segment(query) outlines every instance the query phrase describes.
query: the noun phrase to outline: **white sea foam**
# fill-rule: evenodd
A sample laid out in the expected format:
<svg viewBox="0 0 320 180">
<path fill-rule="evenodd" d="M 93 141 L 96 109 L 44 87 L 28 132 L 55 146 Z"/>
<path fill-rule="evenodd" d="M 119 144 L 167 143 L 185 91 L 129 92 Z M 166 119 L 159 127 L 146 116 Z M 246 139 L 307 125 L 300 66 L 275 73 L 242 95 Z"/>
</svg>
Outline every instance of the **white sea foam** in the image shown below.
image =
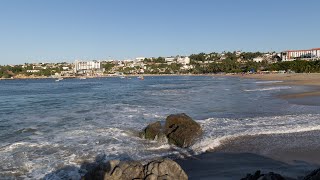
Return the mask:
<svg viewBox="0 0 320 180">
<path fill-rule="evenodd" d="M 261 84 L 266 84 L 279 83 L 284 82 L 282 81 L 258 81 L 254 83 Z"/>
<path fill-rule="evenodd" d="M 191 147 L 197 154 L 202 153 L 208 150 L 213 149 L 220 146 L 222 141 L 232 138 L 242 136 L 250 135 L 273 134 L 287 134 L 291 133 L 312 131 L 316 130 L 320 130 L 320 119 L 319 115 L 309 114 L 304 115 L 289 115 L 283 116 L 263 117 L 240 119 L 214 118 L 210 118 L 199 122 L 202 126 L 204 130 L 204 135 L 202 139 Z"/>
<path fill-rule="evenodd" d="M 13 87 L 8 100 L 3 95 L 5 102 L 0 110 L 6 116 L 0 116 L 1 128 L 0 134 L 2 139 L 0 151 L 0 177 L 9 177 L 25 179 L 40 179 L 48 173 L 47 179 L 56 179 L 70 176 L 77 177 L 85 171 L 78 171 L 83 161 L 94 162 L 100 155 L 103 160 L 118 159 L 128 159 L 141 160 L 163 156 L 187 156 L 220 146 L 225 139 L 249 134 L 293 132 L 313 130 L 319 128 L 320 122 L 318 114 L 303 115 L 299 112 L 308 113 L 311 107 L 295 106 L 263 96 L 260 100 L 261 93 L 243 93 L 244 83 L 231 80 L 229 84 L 217 77 L 215 81 L 205 78 L 191 77 L 196 81 L 189 81 L 181 80 L 168 88 L 169 82 L 157 85 L 156 81 L 154 86 L 143 86 L 135 81 L 131 84 L 117 83 L 85 84 L 93 80 L 83 81 L 79 84 L 65 83 L 48 86 L 49 83 L 32 85 L 28 84 L 29 92 L 20 92 L 16 95 L 11 94 L 17 88 Z M 228 118 L 210 118 L 198 121 L 204 129 L 204 136 L 188 150 L 168 145 L 141 139 L 137 136 L 138 132 L 151 122 L 163 120 L 170 114 L 184 112 L 194 118 L 209 117 L 230 117 Z M 256 84 L 251 83 L 244 85 L 249 91 L 258 88 Z M 263 100 L 266 105 L 262 109 L 254 104 L 261 102 Z M 280 116 L 266 117 L 256 117 L 274 113 Z M 15 113 L 7 115 L 13 108 Z M 299 114 L 282 116 L 280 114 L 294 114 Z M 313 108 L 317 111 L 311 111 L 318 113 L 319 108 Z M 149 79 L 141 83 L 150 83 Z M 12 127 L 6 132 L 6 126 Z M 248 99 L 255 102 L 247 103 Z M 242 119 L 233 117 L 247 117 Z M 70 86 L 74 89 L 66 89 Z M 33 129 L 23 130 L 29 127 Z M 10 134 L 16 131 L 16 135 Z M 72 167 L 63 169 L 68 166 Z"/>
<path fill-rule="evenodd" d="M 178 157 L 183 157 L 192 155 L 190 151 L 165 144 L 158 143 L 140 139 L 127 130 L 113 127 L 107 128 L 99 128 L 91 125 L 68 131 L 59 133 L 52 141 L 34 143 L 24 142 L 17 142 L 1 150 L 1 157 L 5 161 L 10 163 L 2 167 L 5 169 L 19 168 L 11 172 L 19 172 L 24 169 L 27 170 L 30 177 L 42 178 L 44 174 L 54 170 L 58 167 L 70 165 L 79 168 L 82 161 L 94 161 L 96 155 L 104 154 L 106 159 L 121 158 L 127 158 L 140 160 L 162 156 L 174 155 Z M 204 131 L 203 137 L 195 144 L 191 148 L 195 154 L 199 154 L 211 149 L 219 147 L 224 140 L 240 136 L 250 135 L 269 134 L 290 133 L 316 130 L 320 130 L 320 122 L 319 115 L 315 114 L 302 114 L 300 115 L 291 115 L 267 117 L 260 117 L 239 119 L 233 118 L 210 118 L 198 121 L 201 125 Z M 77 172 L 70 169 L 67 174 Z M 11 153 L 16 154 L 16 157 L 10 156 Z M 63 172 L 56 172 L 59 176 Z M 56 177 L 53 173 L 49 177 Z"/>
<path fill-rule="evenodd" d="M 245 89 L 244 91 L 248 92 L 263 91 L 267 91 L 280 90 L 289 89 L 292 87 L 288 86 L 278 86 L 274 87 L 269 87 L 254 89 Z"/>
<path fill-rule="evenodd" d="M 172 147 L 168 144 L 166 144 L 162 145 L 153 147 L 149 147 L 148 150 L 164 150 L 164 149 L 168 150 Z"/>
</svg>

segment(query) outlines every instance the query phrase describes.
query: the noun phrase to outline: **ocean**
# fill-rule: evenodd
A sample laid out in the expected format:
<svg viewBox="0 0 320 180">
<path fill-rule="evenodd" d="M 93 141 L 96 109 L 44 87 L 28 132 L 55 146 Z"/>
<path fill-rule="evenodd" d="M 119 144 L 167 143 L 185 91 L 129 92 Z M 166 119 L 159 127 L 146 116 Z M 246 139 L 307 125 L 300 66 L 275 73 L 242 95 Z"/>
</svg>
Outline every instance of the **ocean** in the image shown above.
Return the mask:
<svg viewBox="0 0 320 180">
<path fill-rule="evenodd" d="M 280 94 L 303 91 L 306 87 L 273 85 L 274 81 L 262 81 L 232 77 L 192 76 L 147 76 L 143 81 L 135 77 L 123 79 L 116 77 L 88 79 L 67 79 L 57 82 L 53 79 L 23 80 L 0 80 L 0 177 L 4 179 L 59 179 L 70 178 L 77 179 L 86 172 L 84 162 L 105 161 L 113 159 L 132 160 L 144 160 L 157 157 L 168 156 L 179 157 L 183 154 L 195 155 L 220 146 L 222 141 L 228 138 L 251 135 L 293 133 L 316 130 L 320 130 L 319 106 L 310 106 L 295 104 L 276 96 Z M 201 124 L 204 131 L 203 137 L 187 150 L 152 141 L 143 140 L 138 137 L 138 132 L 150 123 L 158 120 L 165 121 L 166 116 L 176 113 L 185 113 Z M 58 170 L 62 168 L 68 169 L 63 171 Z"/>
</svg>

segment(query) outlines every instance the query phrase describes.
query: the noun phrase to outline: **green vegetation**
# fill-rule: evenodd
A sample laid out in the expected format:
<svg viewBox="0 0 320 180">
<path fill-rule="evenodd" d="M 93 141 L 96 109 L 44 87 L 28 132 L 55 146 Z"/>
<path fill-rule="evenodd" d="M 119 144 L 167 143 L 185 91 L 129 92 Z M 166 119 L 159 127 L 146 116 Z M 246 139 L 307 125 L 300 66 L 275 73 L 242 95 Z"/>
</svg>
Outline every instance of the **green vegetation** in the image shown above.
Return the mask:
<svg viewBox="0 0 320 180">
<path fill-rule="evenodd" d="M 31 76 L 31 75 L 38 76 L 50 76 L 56 74 L 54 73 L 59 73 L 64 69 L 61 67 L 65 66 L 69 66 L 68 65 L 67 63 L 63 64 L 62 64 L 50 67 L 50 65 L 48 68 L 47 64 L 44 64 L 40 66 L 34 67 L 34 66 L 30 64 L 20 65 L 10 66 L 8 65 L 4 66 L 0 66 L 0 78 L 9 78 L 14 77 L 18 75 Z M 28 72 L 28 70 L 38 70 L 38 72 Z"/>
<path fill-rule="evenodd" d="M 290 70 L 295 72 L 298 73 L 319 73 L 320 71 L 320 60 L 314 61 L 309 61 L 298 60 L 294 61 L 286 62 L 281 62 L 273 64 L 271 64 L 268 66 L 268 70 L 273 71 L 285 70 L 288 71 Z"/>
<path fill-rule="evenodd" d="M 197 74 L 220 73 L 241 73 L 265 71 L 283 71 L 301 73 L 320 73 L 320 59 L 313 61 L 299 60 L 283 62 L 279 62 L 280 57 L 279 57 L 273 53 L 267 54 L 259 52 L 229 52 L 217 53 L 213 52 L 208 54 L 205 53 L 193 54 L 189 56 L 191 64 L 185 65 L 177 63 L 176 59 L 169 63 L 164 60 L 166 59 L 162 57 L 154 58 L 145 58 L 142 64 L 137 64 L 130 62 L 123 62 L 119 63 L 115 61 L 109 62 L 104 62 L 101 66 L 105 69 L 104 74 L 112 74 L 118 72 L 126 74 L 138 74 L 142 73 L 149 74 Z M 29 64 L 10 66 L 8 65 L 4 66 L 0 66 L 0 78 L 10 78 L 18 76 L 50 76 L 57 74 L 69 73 L 62 70 L 72 70 L 72 64 L 64 63 L 39 63 L 37 64 Z M 255 58 L 260 58 L 261 62 L 256 62 L 252 60 Z"/>
<path fill-rule="evenodd" d="M 16 74 L 22 73 L 23 71 L 22 65 L 19 65 L 15 66 L 0 66 L 0 77 L 5 78 L 10 78 L 14 76 Z"/>
<path fill-rule="evenodd" d="M 319 60 L 315 61 L 304 61 L 300 60 L 287 62 L 280 62 L 269 64 L 265 61 L 259 62 L 254 62 L 250 60 L 244 63 L 240 63 L 235 61 L 229 60 L 224 60 L 219 63 L 210 63 L 207 65 L 202 65 L 196 64 L 194 69 L 193 69 L 189 72 L 197 74 L 216 73 L 244 73 L 248 72 L 269 71 L 292 71 L 298 73 L 320 73 L 320 62 Z"/>
<path fill-rule="evenodd" d="M 190 72 L 195 74 L 218 73 L 239 73 L 263 71 L 291 71 L 299 73 L 313 73 L 320 72 L 320 61 L 310 61 L 300 60 L 283 62 L 279 62 L 279 57 L 275 56 L 269 57 L 269 62 L 265 61 L 259 62 L 254 62 L 253 59 L 258 57 L 262 57 L 264 53 L 258 52 L 244 52 L 237 55 L 236 52 L 225 52 L 223 57 L 216 53 L 205 54 L 205 53 L 194 54 L 190 56 L 191 63 L 194 67 Z"/>
<path fill-rule="evenodd" d="M 112 62 L 107 62 L 103 64 L 102 63 L 102 68 L 104 68 L 106 73 L 108 73 L 112 71 L 112 68 L 116 65 Z"/>
</svg>

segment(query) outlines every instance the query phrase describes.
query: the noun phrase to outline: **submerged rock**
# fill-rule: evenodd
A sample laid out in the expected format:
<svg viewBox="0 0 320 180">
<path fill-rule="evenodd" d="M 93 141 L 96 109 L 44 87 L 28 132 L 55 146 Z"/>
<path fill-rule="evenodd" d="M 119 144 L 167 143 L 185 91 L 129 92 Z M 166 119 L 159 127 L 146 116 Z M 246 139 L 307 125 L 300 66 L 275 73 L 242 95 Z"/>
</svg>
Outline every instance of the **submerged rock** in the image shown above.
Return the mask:
<svg viewBox="0 0 320 180">
<path fill-rule="evenodd" d="M 304 178 L 303 180 L 320 180 L 320 168 L 316 170 L 315 170 L 309 174 L 305 177 Z"/>
<path fill-rule="evenodd" d="M 254 175 L 249 174 L 248 173 L 246 177 L 241 179 L 242 180 L 285 180 L 285 178 L 284 178 L 279 174 L 275 174 L 277 173 L 270 172 L 267 174 L 261 174 L 261 171 L 256 171 Z"/>
<path fill-rule="evenodd" d="M 177 146 L 185 148 L 191 146 L 195 141 L 198 138 L 202 135 L 202 131 L 201 126 L 190 117 L 183 113 L 181 114 L 177 114 L 171 115 L 166 118 L 165 129 L 165 133 L 168 139 L 169 143 L 177 145 Z"/>
<path fill-rule="evenodd" d="M 162 127 L 160 121 L 159 121 L 152 123 L 147 126 L 141 133 L 140 131 L 140 137 L 143 138 L 151 140 L 155 140 L 157 137 L 161 136 L 162 131 Z"/>
<path fill-rule="evenodd" d="M 175 162 L 169 159 L 162 159 L 160 160 L 155 160 L 150 162 L 143 166 L 140 162 L 134 161 L 126 162 L 114 161 L 110 161 L 105 165 L 99 166 L 86 174 L 83 178 L 83 180 L 129 180 L 133 179 L 150 180 L 156 180 L 160 179 L 173 180 L 177 179 L 182 180 L 187 180 L 188 177 L 181 167 Z"/>
</svg>

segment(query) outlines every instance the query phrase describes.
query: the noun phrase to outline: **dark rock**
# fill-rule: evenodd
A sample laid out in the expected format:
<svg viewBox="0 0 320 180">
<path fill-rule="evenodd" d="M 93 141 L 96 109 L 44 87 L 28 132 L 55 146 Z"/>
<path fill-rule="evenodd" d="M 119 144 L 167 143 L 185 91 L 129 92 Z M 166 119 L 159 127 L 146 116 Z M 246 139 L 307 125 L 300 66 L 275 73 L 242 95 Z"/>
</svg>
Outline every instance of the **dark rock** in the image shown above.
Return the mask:
<svg viewBox="0 0 320 180">
<path fill-rule="evenodd" d="M 261 174 L 261 172 L 260 171 L 256 171 L 254 175 L 249 174 L 248 173 L 246 177 L 241 179 L 242 180 L 286 180 L 279 174 L 275 174 L 277 173 L 270 172 L 267 174 Z"/>
<path fill-rule="evenodd" d="M 179 165 L 175 162 L 169 159 L 158 160 L 152 161 L 147 164 L 143 166 L 140 162 L 133 161 L 129 162 L 109 161 L 108 165 L 99 166 L 86 174 L 82 179 L 85 180 L 129 180 L 134 179 L 157 180 L 161 179 L 172 180 L 176 179 L 183 180 L 187 180 L 188 178 L 186 174 Z"/>
<path fill-rule="evenodd" d="M 166 180 L 175 179 L 184 180 L 188 179 L 188 177 L 184 171 L 182 169 L 179 164 L 169 159 L 162 159 L 164 160 L 160 160 L 152 161 L 146 165 L 145 164 L 144 172 L 146 179 L 151 179 L 157 177 L 156 179 L 168 179 Z"/>
<path fill-rule="evenodd" d="M 181 114 L 176 114 L 168 116 L 166 120 L 165 127 L 165 133 L 168 139 L 169 143 L 177 145 L 177 146 L 185 148 L 191 146 L 194 142 L 195 140 L 201 136 L 202 132 L 201 126 L 190 117 L 183 113 Z"/>
<path fill-rule="evenodd" d="M 97 166 L 93 169 L 90 169 L 90 171 L 86 173 L 82 180 L 95 180 L 104 179 L 105 176 L 111 174 L 115 168 L 115 167 L 119 165 L 120 161 L 118 160 L 112 160 L 106 163 L 102 163 Z"/>
<path fill-rule="evenodd" d="M 157 137 L 161 136 L 162 132 L 162 127 L 160 121 L 159 121 L 152 123 L 147 126 L 140 134 L 140 137 L 143 138 L 151 140 L 153 140 L 157 139 Z"/>
<path fill-rule="evenodd" d="M 316 170 L 315 170 L 309 174 L 305 177 L 304 178 L 303 180 L 320 180 L 320 168 Z"/>
</svg>

